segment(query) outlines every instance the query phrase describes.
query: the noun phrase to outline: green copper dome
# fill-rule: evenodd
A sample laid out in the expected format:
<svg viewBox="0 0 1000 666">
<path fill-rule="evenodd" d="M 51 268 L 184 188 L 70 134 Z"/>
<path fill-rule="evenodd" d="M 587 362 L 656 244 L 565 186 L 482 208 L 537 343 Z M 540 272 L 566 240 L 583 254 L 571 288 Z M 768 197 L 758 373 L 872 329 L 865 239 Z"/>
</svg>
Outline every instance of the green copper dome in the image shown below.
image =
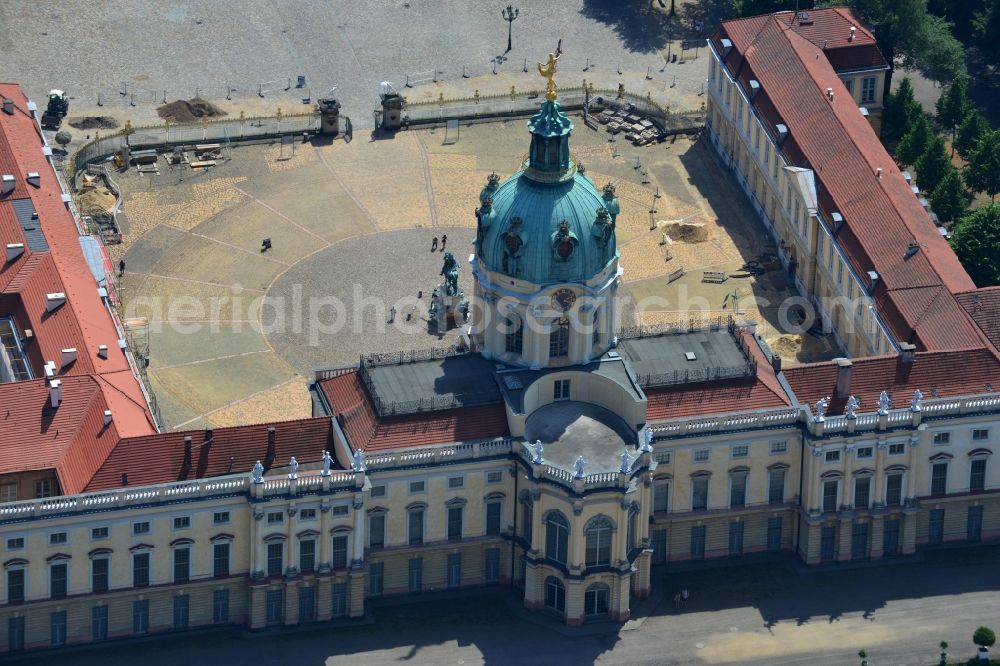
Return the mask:
<svg viewBox="0 0 1000 666">
<path fill-rule="evenodd" d="M 615 235 L 615 221 L 620 208 L 610 185 L 600 194 L 589 179 L 579 172 L 569 153 L 569 137 L 573 126 L 556 101 L 545 101 L 538 113 L 527 122 L 532 139 L 529 156 L 521 170 L 503 183 L 494 174 L 480 194 L 481 207 L 476 211 L 478 221 L 477 254 L 486 268 L 515 278 L 541 284 L 589 281 L 618 256 Z"/>
</svg>

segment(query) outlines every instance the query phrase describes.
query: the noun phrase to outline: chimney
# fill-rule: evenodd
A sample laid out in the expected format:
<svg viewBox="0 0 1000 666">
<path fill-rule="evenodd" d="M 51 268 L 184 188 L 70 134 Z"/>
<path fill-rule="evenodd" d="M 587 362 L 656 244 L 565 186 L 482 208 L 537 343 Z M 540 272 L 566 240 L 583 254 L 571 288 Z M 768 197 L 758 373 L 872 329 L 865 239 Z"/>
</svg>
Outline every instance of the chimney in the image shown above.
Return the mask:
<svg viewBox="0 0 1000 666">
<path fill-rule="evenodd" d="M 859 110 L 863 117 L 868 118 L 870 114 L 868 109 L 867 108 L 863 106 L 859 106 Z"/>
<path fill-rule="evenodd" d="M 9 115 L 13 115 L 14 111 L 14 102 L 12 99 L 4 98 L 2 106 L 3 112 Z"/>
<path fill-rule="evenodd" d="M 837 369 L 837 375 L 835 391 L 837 398 L 845 398 L 850 395 L 851 387 L 851 383 L 852 363 L 850 359 L 841 357 L 836 359 Z"/>
<path fill-rule="evenodd" d="M 725 58 L 729 54 L 733 47 L 731 40 L 725 38 L 720 40 L 721 49 L 723 58 Z"/>
<path fill-rule="evenodd" d="M 834 233 L 837 233 L 844 224 L 844 220 L 842 215 L 838 212 L 833 212 L 831 215 L 831 220 Z"/>
<path fill-rule="evenodd" d="M 875 288 L 879 281 L 880 277 L 876 271 L 868 271 L 867 273 L 869 281 L 869 291 L 872 292 Z"/>
<path fill-rule="evenodd" d="M 761 88 L 759 81 L 753 79 L 749 81 L 749 95 L 751 100 L 760 92 Z"/>
<path fill-rule="evenodd" d="M 15 189 L 15 177 L 10 174 L 4 174 L 0 179 L 1 184 L 0 187 L 0 194 L 5 195 L 9 194 Z"/>
<path fill-rule="evenodd" d="M 48 361 L 43 367 L 44 372 L 46 379 L 54 379 L 56 372 L 56 366 L 54 361 Z"/>
<path fill-rule="evenodd" d="M 876 169 L 876 177 L 880 179 L 882 175 L 883 169 L 880 167 Z"/>
<path fill-rule="evenodd" d="M 185 436 L 183 442 L 184 450 L 182 464 L 178 476 L 178 481 L 186 479 L 191 466 L 192 446 L 192 441 L 191 436 Z"/>
<path fill-rule="evenodd" d="M 276 454 L 276 428 L 273 426 L 269 426 L 267 432 L 267 448 L 264 463 L 265 469 L 270 469 L 274 461 Z"/>
<path fill-rule="evenodd" d="M 900 352 L 899 359 L 901 363 L 915 363 L 916 346 L 911 343 L 900 343 Z"/>
<path fill-rule="evenodd" d="M 46 299 L 46 312 L 52 312 L 64 304 L 66 300 L 66 296 L 64 292 L 48 293 Z"/>
<path fill-rule="evenodd" d="M 98 356 L 103 359 L 108 359 L 108 345 L 101 344 L 98 348 Z"/>
<path fill-rule="evenodd" d="M 827 93 L 828 100 L 833 101 L 834 97 L 834 92 L 832 88 L 828 87 L 826 90 L 826 95 Z"/>
<path fill-rule="evenodd" d="M 778 145 L 780 146 L 788 135 L 789 131 L 786 125 L 780 123 L 775 126 L 778 135 L 777 140 Z"/>
<path fill-rule="evenodd" d="M 58 379 L 51 379 L 49 382 L 49 390 L 51 407 L 56 408 L 60 405 L 62 398 L 61 381 Z"/>
<path fill-rule="evenodd" d="M 128 486 L 128 474 L 126 473 L 122 473 L 121 476 L 121 485 L 124 486 Z"/>
<path fill-rule="evenodd" d="M 11 243 L 6 245 L 6 262 L 12 262 L 24 253 L 24 243 Z"/>
<path fill-rule="evenodd" d="M 112 410 L 105 410 L 103 414 L 103 420 L 104 426 L 110 425 L 112 421 Z"/>
<path fill-rule="evenodd" d="M 73 363 L 77 360 L 77 348 L 69 348 L 61 350 L 61 368 L 64 368 Z"/>
<path fill-rule="evenodd" d="M 40 186 L 40 174 L 37 172 L 27 172 L 27 182 L 34 187 L 39 188 Z"/>
<path fill-rule="evenodd" d="M 771 363 L 772 369 L 775 374 L 779 374 L 782 370 L 782 359 L 780 355 L 774 354 L 772 356 Z"/>
<path fill-rule="evenodd" d="M 848 40 L 849 42 L 853 42 L 855 38 L 856 34 L 856 27 L 851 25 L 850 30 L 850 34 Z"/>
</svg>

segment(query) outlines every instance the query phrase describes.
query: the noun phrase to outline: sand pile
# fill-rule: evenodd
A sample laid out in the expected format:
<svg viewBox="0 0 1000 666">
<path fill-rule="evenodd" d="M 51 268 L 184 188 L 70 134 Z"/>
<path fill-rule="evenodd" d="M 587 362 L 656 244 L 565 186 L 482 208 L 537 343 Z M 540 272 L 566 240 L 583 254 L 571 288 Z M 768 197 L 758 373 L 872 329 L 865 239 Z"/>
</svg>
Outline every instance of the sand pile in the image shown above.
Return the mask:
<svg viewBox="0 0 1000 666">
<path fill-rule="evenodd" d="M 785 334 L 773 341 L 768 343 L 774 353 L 784 358 L 795 358 L 802 348 L 802 335 Z"/>
<path fill-rule="evenodd" d="M 114 129 L 119 126 L 117 121 L 113 118 L 106 116 L 86 116 L 73 118 L 67 121 L 70 126 L 77 129 Z"/>
<path fill-rule="evenodd" d="M 667 234 L 673 241 L 689 243 L 697 243 L 709 240 L 709 234 L 708 230 L 703 222 L 675 222 L 673 223 L 666 223 L 662 227 Z"/>
<path fill-rule="evenodd" d="M 101 187 L 88 191 L 77 197 L 76 201 L 79 208 L 85 212 L 98 211 L 109 211 L 114 209 L 115 201 L 115 197 L 106 188 Z"/>
<path fill-rule="evenodd" d="M 207 101 L 199 98 L 193 98 L 189 100 L 176 100 L 158 107 L 157 112 L 161 118 L 177 123 L 193 122 L 205 118 L 217 117 L 227 115 L 226 112 Z"/>
</svg>

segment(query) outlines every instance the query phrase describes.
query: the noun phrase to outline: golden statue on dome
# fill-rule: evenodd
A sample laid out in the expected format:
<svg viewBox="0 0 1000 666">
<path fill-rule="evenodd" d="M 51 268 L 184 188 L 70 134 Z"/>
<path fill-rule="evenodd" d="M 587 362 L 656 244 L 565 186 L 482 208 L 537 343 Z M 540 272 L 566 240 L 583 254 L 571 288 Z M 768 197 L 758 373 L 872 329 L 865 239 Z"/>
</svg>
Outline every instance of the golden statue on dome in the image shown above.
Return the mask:
<svg viewBox="0 0 1000 666">
<path fill-rule="evenodd" d="M 557 88 L 553 77 L 556 72 L 556 61 L 561 57 L 550 52 L 547 63 L 544 66 L 540 63 L 537 64 L 539 74 L 547 80 L 546 89 L 546 99 L 549 101 L 555 101 L 557 97 Z"/>
</svg>

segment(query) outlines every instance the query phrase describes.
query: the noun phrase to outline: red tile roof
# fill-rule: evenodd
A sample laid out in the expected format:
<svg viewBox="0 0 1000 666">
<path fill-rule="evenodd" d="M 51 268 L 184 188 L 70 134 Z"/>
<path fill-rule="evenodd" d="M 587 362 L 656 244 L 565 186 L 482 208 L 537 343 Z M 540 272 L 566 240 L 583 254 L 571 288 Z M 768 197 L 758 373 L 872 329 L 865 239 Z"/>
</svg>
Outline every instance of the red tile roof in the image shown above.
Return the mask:
<svg viewBox="0 0 1000 666">
<path fill-rule="evenodd" d="M 828 221 L 833 212 L 840 212 L 845 222 L 836 235 L 861 277 L 874 270 L 880 277 L 873 295 L 885 306 L 882 315 L 898 340 L 915 343 L 920 350 L 975 348 L 985 343 L 951 294 L 976 288 L 955 255 L 909 188 L 866 119 L 859 111 L 820 48 L 800 34 L 798 28 L 789 29 L 787 13 L 726 22 L 713 37 L 717 50 L 723 37 L 729 37 L 735 46 L 724 61 L 746 88 L 751 77 L 759 81 L 762 87 L 753 102 L 773 130 L 776 123 L 786 124 L 790 133 L 780 148 L 789 161 L 815 170 L 821 212 Z M 836 13 L 842 23 L 846 9 L 811 11 L 817 29 L 827 23 L 825 12 Z M 905 257 L 908 243 L 917 242 L 921 248 L 909 258 Z M 832 102 L 826 96 L 827 87 L 836 91 Z M 883 171 L 880 178 L 875 175 L 880 167 Z"/>
<path fill-rule="evenodd" d="M 387 417 L 378 417 L 366 388 L 360 380 L 355 369 L 333 378 L 321 381 L 319 385 L 332 409 L 339 419 L 352 448 L 374 451 L 510 436 L 504 404 L 484 405 Z"/>
<path fill-rule="evenodd" d="M 917 353 L 914 363 L 904 363 L 896 356 L 871 357 L 852 360 L 852 365 L 849 391 L 861 400 L 862 411 L 873 411 L 877 408 L 880 391 L 886 390 L 898 408 L 908 404 L 918 387 L 929 400 L 935 391 L 940 398 L 983 393 L 989 390 L 1000 390 L 1000 362 L 990 349 Z M 836 399 L 837 364 L 832 362 L 796 366 L 783 371 L 799 402 L 814 404 L 823 397 L 831 396 L 830 414 L 843 414 L 846 398 Z"/>
<path fill-rule="evenodd" d="M 44 379 L 0 384 L 0 458 L 3 462 L 0 471 L 5 474 L 36 470 L 54 469 L 63 493 L 69 494 L 83 491 L 90 478 L 99 468 L 120 436 L 114 420 L 107 428 L 103 423 L 104 412 L 108 407 L 96 379 L 86 375 L 62 377 L 62 401 L 58 409 L 52 409 L 49 402 L 49 388 Z"/>
<path fill-rule="evenodd" d="M 128 474 L 128 485 L 147 485 L 251 471 L 256 461 L 260 459 L 267 469 L 286 466 L 293 455 L 301 465 L 320 462 L 325 449 L 335 454 L 331 420 L 325 416 L 291 421 L 220 428 L 212 430 L 180 431 L 121 439 L 93 477 L 86 486 L 87 491 L 101 490 L 122 487 L 122 474 Z M 190 455 L 185 466 L 185 437 L 191 437 Z M 274 428 L 274 445 L 269 445 L 269 428 Z"/>
<path fill-rule="evenodd" d="M 976 290 L 962 293 L 956 295 L 957 300 L 996 349 L 1000 350 L 1000 287 L 987 287 Z"/>
<path fill-rule="evenodd" d="M 0 173 L 15 175 L 15 191 L 0 198 L 0 250 L 8 243 L 24 243 L 24 254 L 13 262 L 0 264 L 0 314 L 12 315 L 21 334 L 31 328 L 34 337 L 26 343 L 26 355 L 35 377 L 41 376 L 43 363 L 54 361 L 62 383 L 63 403 L 46 418 L 41 411 L 49 390 L 42 379 L 0 387 L 0 412 L 7 414 L 10 422 L 0 426 L 0 452 L 16 441 L 17 451 L 0 457 L 0 474 L 37 469 L 55 468 L 64 492 L 80 492 L 120 437 L 153 433 L 155 429 L 139 382 L 118 344 L 119 334 L 112 313 L 98 294 L 98 289 L 81 250 L 77 224 L 65 202 L 57 176 L 43 152 L 43 141 L 36 123 L 27 111 L 27 100 L 17 84 L 0 84 L 0 97 L 13 99 L 15 114 L 0 113 Z M 10 202 L 30 198 L 48 245 L 48 251 L 33 252 L 26 241 Z M 64 292 L 67 302 L 49 313 L 46 308 L 46 294 Z M 61 349 L 76 348 L 77 360 L 61 368 Z M 26 184 L 29 171 L 41 174 L 39 188 Z M 114 426 L 103 428 L 103 411 L 111 408 Z M 107 358 L 98 357 L 98 345 L 108 346 Z"/>
<path fill-rule="evenodd" d="M 757 363 L 757 376 L 751 379 L 736 379 L 668 387 L 652 387 L 644 389 L 647 399 L 647 420 L 651 422 L 667 419 L 748 411 L 790 406 L 791 402 L 779 382 L 770 364 L 760 348 L 745 331 L 739 331 L 740 340 L 748 343 L 747 347 Z"/>
</svg>

